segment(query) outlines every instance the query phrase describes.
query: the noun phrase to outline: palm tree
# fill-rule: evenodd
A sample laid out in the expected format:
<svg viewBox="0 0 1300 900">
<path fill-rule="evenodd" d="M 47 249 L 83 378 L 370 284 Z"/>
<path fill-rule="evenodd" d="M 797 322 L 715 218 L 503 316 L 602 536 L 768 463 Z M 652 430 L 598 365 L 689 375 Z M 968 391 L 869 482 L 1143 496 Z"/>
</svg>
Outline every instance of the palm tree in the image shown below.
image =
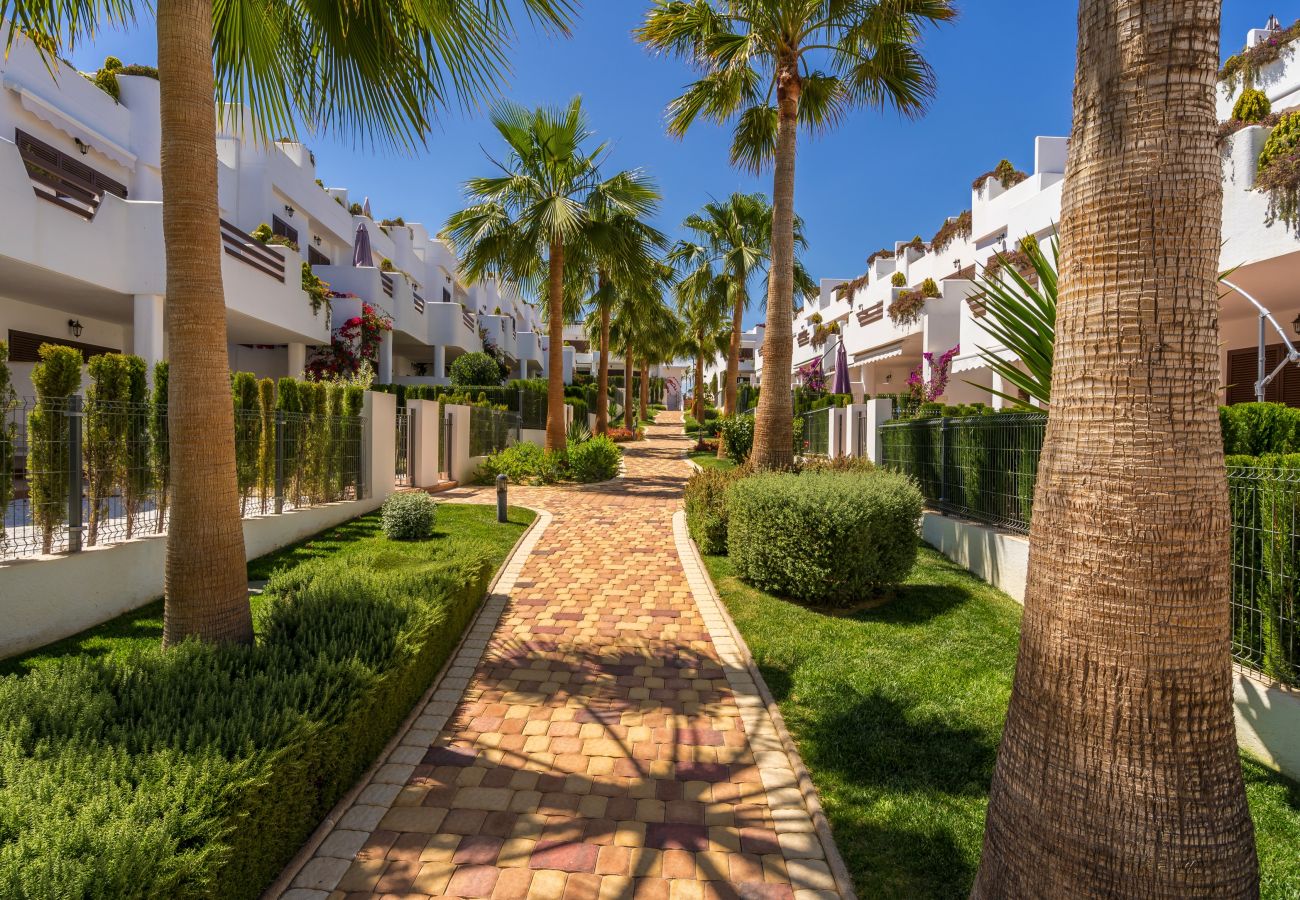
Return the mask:
<svg viewBox="0 0 1300 900">
<path fill-rule="evenodd" d="M 722 123 L 735 119 L 731 161 L 755 172 L 774 164 L 772 246 L 764 348 L 765 370 L 755 425 L 755 440 L 751 459 L 757 467 L 783 469 L 792 466 L 792 408 L 790 402 L 795 243 L 794 185 L 797 130 L 830 131 L 853 107 L 893 107 L 907 115 L 920 115 L 935 92 L 935 77 L 917 48 L 925 26 L 951 20 L 957 15 L 951 0 L 655 0 L 637 36 L 652 49 L 679 55 L 701 71 L 701 77 L 669 106 L 669 131 L 681 137 L 700 116 Z"/>
<path fill-rule="evenodd" d="M 760 193 L 747 194 L 736 192 L 724 201 L 712 201 L 682 222 L 692 237 L 678 241 L 668 259 L 682 272 L 682 280 L 702 282 L 720 279 L 729 282 L 732 299 L 732 321 L 723 394 L 723 413 L 730 415 L 736 412 L 743 318 L 749 304 L 749 282 L 757 273 L 766 276 L 770 263 L 773 209 L 766 196 Z M 817 287 L 796 255 L 795 264 L 795 287 L 801 296 L 814 296 Z M 795 252 L 806 248 L 802 219 L 795 216 Z"/>
<path fill-rule="evenodd" d="M 593 219 L 623 215 L 637 219 L 650 215 L 660 197 L 652 181 L 639 170 L 623 171 L 606 180 L 599 169 L 608 149 L 605 143 L 588 148 L 592 133 L 578 97 L 563 110 L 540 107 L 532 111 L 514 102 L 500 102 L 492 111 L 491 120 L 510 151 L 504 162 L 493 161 L 502 174 L 472 179 L 466 185 L 470 206 L 450 217 L 446 228 L 450 239 L 462 255 L 464 272 L 471 281 L 495 271 L 522 284 L 534 286 L 546 299 L 549 338 L 547 450 L 565 448 L 563 361 L 563 333 L 566 295 L 572 296 L 573 271 L 566 289 L 566 258 L 570 253 L 583 262 L 590 261 L 585 245 Z"/>
<path fill-rule="evenodd" d="M 164 646 L 192 637 L 215 641 L 250 642 L 253 638 L 235 466 L 233 409 L 230 401 L 216 159 L 217 99 L 246 108 L 258 136 L 293 133 L 296 115 L 315 128 L 357 131 L 405 146 L 417 146 L 431 127 L 429 115 L 455 99 L 476 100 L 498 85 L 506 65 L 505 47 L 512 30 L 506 5 L 465 0 L 413 0 L 398 4 L 367 0 L 347 4 L 293 2 L 289 0 L 159 0 L 156 17 L 161 110 L 161 165 L 167 284 L 171 509 L 166 559 Z M 153 5 L 142 0 L 0 0 L 0 16 L 14 29 L 76 40 L 108 27 L 128 24 Z M 530 16 L 563 28 L 569 19 L 569 0 L 519 0 Z"/>
<path fill-rule="evenodd" d="M 703 397 L 704 369 L 706 359 L 711 361 L 727 351 L 730 343 L 729 333 L 724 323 L 727 310 L 734 306 L 731 296 L 732 283 L 725 279 L 688 279 L 678 282 L 676 289 L 678 310 L 683 322 L 682 352 L 694 359 L 694 387 L 692 401 L 692 415 L 698 423 L 704 421 Z"/>
<path fill-rule="evenodd" d="M 1035 497 L 1025 609 L 1011 701 L 994 774 L 975 898 L 1064 896 L 1258 897 L 1259 887 L 1255 847 L 1236 744 L 1231 696 L 1228 497 L 1216 405 L 1219 377 L 1217 264 L 1220 252 L 1222 186 L 1214 107 L 1221 13 L 1217 0 L 1153 4 L 1139 0 L 1081 0 L 1074 117 L 1060 223 L 1061 269 L 1049 422 Z"/>
</svg>

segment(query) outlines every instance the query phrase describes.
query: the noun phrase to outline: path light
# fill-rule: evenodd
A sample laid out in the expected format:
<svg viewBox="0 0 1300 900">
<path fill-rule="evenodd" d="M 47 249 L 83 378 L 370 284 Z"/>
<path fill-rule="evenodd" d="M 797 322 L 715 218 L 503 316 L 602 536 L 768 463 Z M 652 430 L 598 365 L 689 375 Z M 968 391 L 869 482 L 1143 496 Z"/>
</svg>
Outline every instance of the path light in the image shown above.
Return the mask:
<svg viewBox="0 0 1300 900">
<path fill-rule="evenodd" d="M 504 474 L 498 474 L 495 479 L 497 495 L 497 522 L 503 524 L 507 522 L 507 491 L 508 477 Z"/>
</svg>

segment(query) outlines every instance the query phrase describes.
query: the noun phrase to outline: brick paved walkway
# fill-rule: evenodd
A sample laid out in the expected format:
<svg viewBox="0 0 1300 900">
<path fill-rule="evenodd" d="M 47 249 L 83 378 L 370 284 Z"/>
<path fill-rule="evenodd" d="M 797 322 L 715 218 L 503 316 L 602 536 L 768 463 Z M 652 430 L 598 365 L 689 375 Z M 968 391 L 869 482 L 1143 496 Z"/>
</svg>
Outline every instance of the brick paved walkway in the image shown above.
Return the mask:
<svg viewBox="0 0 1300 900">
<path fill-rule="evenodd" d="M 511 488 L 511 501 L 548 511 L 503 576 L 461 652 L 414 726 L 295 879 L 284 900 L 444 896 L 510 898 L 810 898 L 839 896 L 787 757 L 721 614 L 713 606 L 697 565 L 678 556 L 682 530 L 673 520 L 689 470 L 679 426 L 651 428 L 648 441 L 626 447 L 626 477 L 608 484 L 566 489 Z M 460 490 L 445 499 L 486 501 L 484 490 Z"/>
</svg>

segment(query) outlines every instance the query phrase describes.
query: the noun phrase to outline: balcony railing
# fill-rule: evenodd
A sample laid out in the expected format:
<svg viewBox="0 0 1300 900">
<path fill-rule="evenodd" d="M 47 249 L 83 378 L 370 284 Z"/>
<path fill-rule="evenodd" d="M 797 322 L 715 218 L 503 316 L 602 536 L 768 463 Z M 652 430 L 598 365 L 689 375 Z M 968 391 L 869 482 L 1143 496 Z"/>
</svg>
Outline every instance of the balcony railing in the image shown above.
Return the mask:
<svg viewBox="0 0 1300 900">
<path fill-rule="evenodd" d="M 425 312 L 425 300 L 418 291 L 413 290 L 412 294 L 413 304 L 417 313 L 422 314 Z"/>
<path fill-rule="evenodd" d="M 392 275 L 386 272 L 381 272 L 381 283 L 383 292 L 391 299 L 394 293 L 394 284 Z"/>
<path fill-rule="evenodd" d="M 882 320 L 885 313 L 884 302 L 880 301 L 873 305 L 865 307 L 857 312 L 857 317 L 859 325 L 864 326 Z"/>
<path fill-rule="evenodd" d="M 258 270 L 282 283 L 285 283 L 285 261 L 280 255 L 250 237 L 228 221 L 221 219 L 220 223 L 223 246 L 226 254 Z"/>
<path fill-rule="evenodd" d="M 472 331 L 475 331 L 475 323 L 473 315 L 467 310 L 462 309 L 462 318 L 466 327 Z"/>
<path fill-rule="evenodd" d="M 94 218 L 104 194 L 110 193 L 126 199 L 127 187 L 72 157 L 16 128 L 14 137 L 37 196 L 90 220 Z"/>
</svg>

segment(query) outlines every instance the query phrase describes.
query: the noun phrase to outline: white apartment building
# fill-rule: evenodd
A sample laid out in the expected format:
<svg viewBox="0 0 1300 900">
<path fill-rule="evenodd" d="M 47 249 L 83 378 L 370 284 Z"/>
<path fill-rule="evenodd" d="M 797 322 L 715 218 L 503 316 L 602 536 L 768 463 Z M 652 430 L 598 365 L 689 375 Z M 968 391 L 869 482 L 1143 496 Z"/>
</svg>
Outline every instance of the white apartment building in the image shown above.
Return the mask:
<svg viewBox="0 0 1300 900">
<path fill-rule="evenodd" d="M 447 384 L 447 368 L 458 355 L 491 344 L 502 351 L 517 376 L 538 376 L 546 371 L 539 313 L 510 285 L 494 281 L 468 285 L 458 275 L 454 252 L 424 224 L 380 224 L 367 214 L 354 215 L 347 189 L 326 187 L 317 181 L 314 154 L 300 142 L 258 144 L 241 129 L 219 129 L 218 146 L 223 280 L 231 367 L 266 377 L 300 374 L 313 348 L 329 344 L 331 332 L 368 302 L 392 318 L 394 329 L 385 337 L 377 375 L 380 382 Z M 0 200 L 6 213 L 0 223 L 0 338 L 9 342 L 18 393 L 31 394 L 29 375 L 39 345 L 50 340 L 81 347 L 88 354 L 107 350 L 136 353 L 150 362 L 167 357 L 163 321 L 166 283 L 161 202 L 159 84 L 147 75 L 118 75 L 119 101 L 65 63 L 48 64 L 21 34 L 0 64 Z M 332 313 L 314 312 L 302 287 L 302 263 L 330 284 Z M 265 223 L 297 247 L 255 242 L 249 233 Z M 352 265 L 359 230 L 368 235 L 373 265 Z"/>
<path fill-rule="evenodd" d="M 939 355 L 959 345 L 945 399 L 950 403 L 979 401 L 1002 405 L 987 389 L 1006 390 L 979 355 L 980 346 L 1006 356 L 1006 351 L 982 328 L 980 304 L 970 302 L 976 287 L 973 277 L 1000 251 L 1014 250 L 1022 238 L 1033 235 L 1045 248 L 1059 219 L 1067 143 L 1061 136 L 1035 139 L 1032 168 L 1023 180 L 1006 188 L 996 176 L 984 179 L 971 189 L 968 226 L 945 246 L 900 240 L 872 261 L 865 274 L 847 285 L 837 280 L 823 280 L 820 296 L 796 311 L 794 369 L 821 355 L 827 375 L 833 371 L 838 342 L 844 341 L 855 400 L 906 391 L 909 374 L 923 362 L 923 353 Z M 1300 237 L 1282 221 L 1268 224 L 1268 196 L 1254 189 L 1258 158 L 1271 128 L 1249 125 L 1224 140 L 1224 196 L 1222 268 L 1237 291 L 1225 286 L 1222 304 L 1222 402 L 1254 400 L 1261 335 L 1261 307 L 1272 315 L 1264 321 L 1263 354 L 1269 372 L 1288 354 L 1285 338 L 1300 348 Z M 1268 95 L 1274 114 L 1300 108 L 1300 57 L 1293 51 L 1260 71 L 1255 84 Z M 897 296 L 919 288 L 928 279 L 933 279 L 940 295 L 926 300 L 917 320 L 896 325 L 887 313 Z M 1300 406 L 1300 366 L 1286 366 L 1265 391 L 1266 399 Z M 1219 118 L 1226 123 L 1241 89 L 1220 85 Z M 1270 32 L 1260 29 L 1248 33 L 1247 47 L 1267 38 Z M 824 334 L 832 322 L 840 334 Z M 893 286 L 898 272 L 904 287 Z M 818 325 L 826 343 L 818 344 Z"/>
</svg>

